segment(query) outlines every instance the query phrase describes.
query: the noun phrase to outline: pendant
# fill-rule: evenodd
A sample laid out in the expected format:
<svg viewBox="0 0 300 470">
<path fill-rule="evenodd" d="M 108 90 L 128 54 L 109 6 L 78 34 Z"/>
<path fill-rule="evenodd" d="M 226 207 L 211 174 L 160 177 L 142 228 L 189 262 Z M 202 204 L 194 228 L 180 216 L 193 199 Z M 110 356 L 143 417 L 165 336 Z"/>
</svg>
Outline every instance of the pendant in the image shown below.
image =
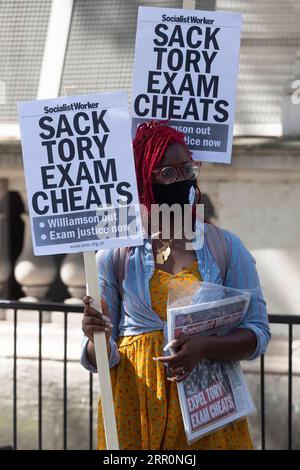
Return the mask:
<svg viewBox="0 0 300 470">
<path fill-rule="evenodd" d="M 171 252 L 171 251 L 170 247 L 167 247 L 167 248 L 163 250 L 158 253 L 157 252 L 156 258 L 156 262 L 159 264 L 164 264 L 167 260 Z"/>
</svg>

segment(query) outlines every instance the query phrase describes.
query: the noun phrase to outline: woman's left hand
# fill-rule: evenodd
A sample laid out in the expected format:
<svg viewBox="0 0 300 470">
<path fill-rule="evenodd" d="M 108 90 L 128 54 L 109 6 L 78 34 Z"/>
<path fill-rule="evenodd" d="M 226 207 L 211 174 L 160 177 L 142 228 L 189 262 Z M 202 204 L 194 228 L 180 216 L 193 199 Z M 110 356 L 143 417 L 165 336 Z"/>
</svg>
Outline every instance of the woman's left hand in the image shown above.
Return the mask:
<svg viewBox="0 0 300 470">
<path fill-rule="evenodd" d="M 172 341 L 172 346 L 177 352 L 169 356 L 156 357 L 152 360 L 163 362 L 167 367 L 167 369 L 171 375 L 168 380 L 180 382 L 186 378 L 192 370 L 201 360 L 206 358 L 206 345 L 209 337 L 197 335 L 190 336 L 182 334 L 178 339 Z"/>
</svg>

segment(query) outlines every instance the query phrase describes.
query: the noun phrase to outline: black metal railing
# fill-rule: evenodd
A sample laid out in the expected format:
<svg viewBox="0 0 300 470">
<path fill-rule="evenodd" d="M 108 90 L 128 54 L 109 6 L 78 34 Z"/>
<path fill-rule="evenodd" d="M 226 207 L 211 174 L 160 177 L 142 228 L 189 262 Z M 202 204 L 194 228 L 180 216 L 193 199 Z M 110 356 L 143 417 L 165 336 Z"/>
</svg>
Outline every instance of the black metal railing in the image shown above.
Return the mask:
<svg viewBox="0 0 300 470">
<path fill-rule="evenodd" d="M 42 426 L 43 422 L 42 407 L 42 327 L 43 323 L 42 318 L 43 312 L 61 312 L 64 316 L 64 342 L 63 365 L 63 449 L 67 450 L 67 367 L 68 359 L 67 355 L 68 325 L 68 313 L 83 313 L 83 306 L 79 305 L 71 305 L 59 303 L 49 303 L 41 302 L 37 303 L 0 300 L 0 309 L 8 309 L 13 310 L 13 337 L 13 395 L 13 447 L 17 450 L 17 332 L 18 310 L 27 311 L 38 311 L 38 449 L 42 450 Z M 93 449 L 93 376 L 89 373 L 89 449 Z"/>
<path fill-rule="evenodd" d="M 26 311 L 34 311 L 38 312 L 38 448 L 40 451 L 43 447 L 43 437 L 42 433 L 43 417 L 43 413 L 42 392 L 43 388 L 42 377 L 42 336 L 43 312 L 61 312 L 64 316 L 64 342 L 63 365 L 63 449 L 67 450 L 67 412 L 68 392 L 67 375 L 68 353 L 67 349 L 68 331 L 68 313 L 83 313 L 83 306 L 58 303 L 44 303 L 46 302 L 33 303 L 16 301 L 0 300 L 0 309 L 8 309 L 13 310 L 13 341 L 14 343 L 13 352 L 13 448 L 17 449 L 17 429 L 18 424 L 17 417 L 17 339 L 18 310 Z M 286 315 L 270 314 L 269 318 L 270 324 L 279 324 L 288 326 L 288 449 L 291 450 L 293 445 L 292 388 L 293 382 L 292 357 L 293 329 L 293 325 L 300 325 L 300 315 Z M 260 357 L 260 384 L 261 424 L 261 449 L 266 450 L 265 396 L 265 365 L 264 356 Z M 93 449 L 93 376 L 90 372 L 89 377 L 89 449 Z"/>
<path fill-rule="evenodd" d="M 293 444 L 293 439 L 292 400 L 293 375 L 292 364 L 292 354 L 293 332 L 293 325 L 300 325 L 300 315 L 286 315 L 272 314 L 268 316 L 270 324 L 288 325 L 288 450 L 292 450 Z M 260 361 L 260 374 L 261 402 L 261 445 L 263 450 L 266 450 L 265 415 L 265 369 L 264 356 L 261 356 Z"/>
</svg>

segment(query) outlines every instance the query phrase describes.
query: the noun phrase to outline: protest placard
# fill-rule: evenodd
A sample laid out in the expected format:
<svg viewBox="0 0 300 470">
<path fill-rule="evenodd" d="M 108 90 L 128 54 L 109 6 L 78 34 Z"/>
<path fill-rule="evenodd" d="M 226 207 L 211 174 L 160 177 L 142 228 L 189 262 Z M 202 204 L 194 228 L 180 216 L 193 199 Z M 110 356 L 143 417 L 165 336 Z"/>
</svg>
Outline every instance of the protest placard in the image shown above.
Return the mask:
<svg viewBox="0 0 300 470">
<path fill-rule="evenodd" d="M 60 97 L 56 99 L 22 102 L 18 104 L 25 175 L 34 251 L 35 255 L 43 255 L 78 252 L 143 244 L 135 172 L 130 133 L 130 123 L 125 92 L 114 93 L 96 94 Z"/>
<path fill-rule="evenodd" d="M 48 100 L 40 100 L 18 103 L 21 137 L 29 211 L 31 222 L 33 246 L 35 255 L 42 255 L 83 252 L 88 294 L 94 299 L 95 308 L 101 309 L 95 253 L 95 250 L 143 244 L 143 240 L 134 163 L 130 133 L 130 123 L 125 92 L 69 96 Z M 114 450 L 119 448 L 105 337 L 105 332 L 94 334 L 95 349 L 107 449 Z"/>
<path fill-rule="evenodd" d="M 140 7 L 138 14 L 131 112 L 132 120 L 132 134 L 134 135 L 138 124 L 151 119 L 165 120 L 170 119 L 170 124 L 178 130 L 184 132 L 186 140 L 195 160 L 213 162 L 230 163 L 231 156 L 239 55 L 242 16 L 237 13 L 162 8 Z"/>
</svg>

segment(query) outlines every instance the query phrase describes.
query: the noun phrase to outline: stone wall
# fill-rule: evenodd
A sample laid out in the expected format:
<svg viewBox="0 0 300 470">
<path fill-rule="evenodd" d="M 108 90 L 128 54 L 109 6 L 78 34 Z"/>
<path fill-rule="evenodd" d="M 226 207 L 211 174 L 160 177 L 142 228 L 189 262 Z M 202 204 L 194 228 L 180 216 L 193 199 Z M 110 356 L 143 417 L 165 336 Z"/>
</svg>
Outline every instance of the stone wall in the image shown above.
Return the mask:
<svg viewBox="0 0 300 470">
<path fill-rule="evenodd" d="M 232 165 L 203 165 L 203 170 L 200 176 L 200 188 L 210 196 L 216 210 L 217 216 L 214 221 L 222 227 L 236 233 L 250 250 L 257 260 L 257 265 L 268 306 L 269 313 L 279 313 L 300 314 L 300 212 L 299 208 L 300 192 L 300 145 L 298 141 L 269 138 L 259 139 L 241 138 L 235 140 Z"/>
<path fill-rule="evenodd" d="M 298 287 L 300 282 L 300 212 L 299 208 L 300 192 L 300 140 L 273 138 L 234 138 L 232 165 L 212 164 L 203 164 L 199 181 L 201 190 L 209 196 L 216 212 L 216 218 L 212 220 L 219 225 L 236 233 L 251 251 L 257 260 L 257 265 L 268 306 L 269 313 L 281 313 L 300 314 L 300 291 Z M 8 189 L 21 191 L 24 196 L 24 178 L 20 145 L 17 140 L 0 144 L 0 167 L 2 178 L 8 179 Z M 82 261 L 76 259 L 70 270 L 75 269 L 77 276 L 84 274 L 75 267 Z M 82 278 L 82 289 L 85 282 Z M 72 278 L 71 271 L 68 276 Z"/>
</svg>

